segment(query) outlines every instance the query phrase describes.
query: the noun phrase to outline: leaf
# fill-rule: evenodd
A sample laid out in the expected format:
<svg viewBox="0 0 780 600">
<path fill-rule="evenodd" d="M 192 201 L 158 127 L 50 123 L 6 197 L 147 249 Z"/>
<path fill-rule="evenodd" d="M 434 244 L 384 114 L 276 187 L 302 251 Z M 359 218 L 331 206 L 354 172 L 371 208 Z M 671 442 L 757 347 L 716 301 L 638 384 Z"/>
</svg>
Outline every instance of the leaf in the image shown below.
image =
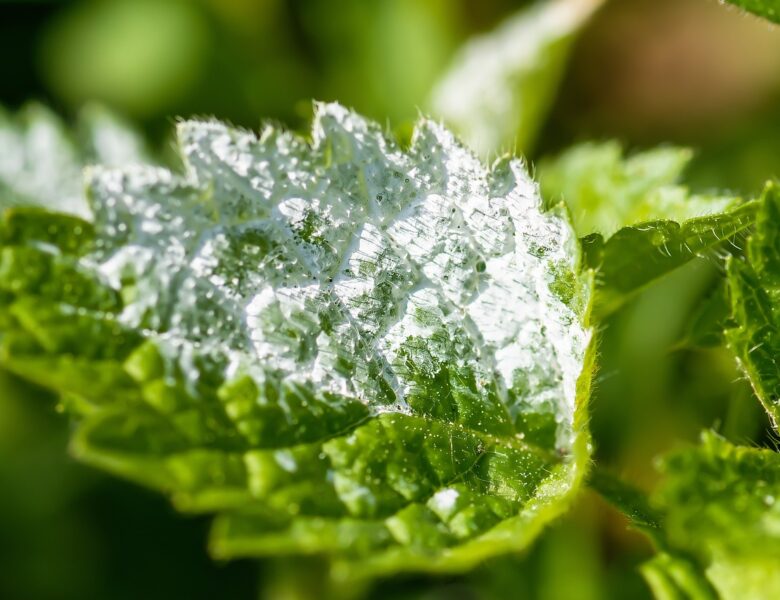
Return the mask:
<svg viewBox="0 0 780 600">
<path fill-rule="evenodd" d="M 690 220 L 679 224 L 673 221 L 656 221 L 625 228 L 605 242 L 599 235 L 588 236 L 582 241 L 586 249 L 586 264 L 597 271 L 596 293 L 593 302 L 593 314 L 596 319 L 603 318 L 618 308 L 635 293 L 654 280 L 698 257 L 728 242 L 739 252 L 740 248 L 735 241 L 752 227 L 759 204 L 754 200 L 720 214 Z"/>
<path fill-rule="evenodd" d="M 780 287 L 780 255 L 778 251 L 777 225 L 780 214 L 780 192 L 777 184 L 771 183 L 765 189 L 762 206 L 757 216 L 755 231 L 748 240 L 745 260 L 733 259 L 728 262 L 728 283 L 731 305 L 731 314 L 734 326 L 726 331 L 726 338 L 742 369 L 746 374 L 758 397 L 777 429 L 780 416 L 780 372 L 776 360 L 780 344 L 778 291 Z"/>
<path fill-rule="evenodd" d="M 664 552 L 660 552 L 640 566 L 640 572 L 649 586 L 656 600 L 716 600 L 718 595 L 699 567 L 690 561 L 680 556 Z"/>
<path fill-rule="evenodd" d="M 703 434 L 701 446 L 676 451 L 665 458 L 661 466 L 665 476 L 651 506 L 641 494 L 620 481 L 608 477 L 598 470 L 592 474 L 589 483 L 607 499 L 629 517 L 633 526 L 647 535 L 657 550 L 657 555 L 641 566 L 641 572 L 659 600 L 732 598 L 759 599 L 777 597 L 780 581 L 777 570 L 780 534 L 776 523 L 780 515 L 776 509 L 775 499 L 780 487 L 780 455 L 773 451 L 735 446 L 712 432 Z"/>
<path fill-rule="evenodd" d="M 624 514 L 632 528 L 644 534 L 656 550 L 656 555 L 641 565 L 640 571 L 657 600 L 713 600 L 718 597 L 700 566 L 678 549 L 671 548 L 665 528 L 665 515 L 651 501 L 644 492 L 602 468 L 596 467 L 590 472 L 588 485 L 619 511 Z"/>
<path fill-rule="evenodd" d="M 138 164 L 150 164 L 152 160 L 144 139 L 132 125 L 100 104 L 88 104 L 80 111 L 77 126 L 78 140 L 84 160 L 87 164 L 99 164 L 103 166 L 117 167 Z"/>
<path fill-rule="evenodd" d="M 600 144 L 583 144 L 565 152 L 556 159 L 544 161 L 538 169 L 543 196 L 551 206 L 564 199 L 572 218 L 577 234 L 583 237 L 585 265 L 597 271 L 593 313 L 594 320 L 603 319 L 649 283 L 695 258 L 731 243 L 736 250 L 740 237 L 752 227 L 759 202 L 742 203 L 738 198 L 694 195 L 677 182 L 691 155 L 689 150 L 677 148 L 660 148 L 625 158 L 620 146 L 613 141 Z"/>
<path fill-rule="evenodd" d="M 713 433 L 705 433 L 700 446 L 672 453 L 663 462 L 664 478 L 654 504 L 662 511 L 661 528 L 649 529 L 640 518 L 637 527 L 649 535 L 659 550 L 659 554 L 641 568 L 657 598 L 773 598 L 780 594 L 780 526 L 780 514 L 776 500 L 780 492 L 780 454 L 770 450 L 735 446 Z M 723 294 L 719 289 L 702 308 L 701 320 L 733 324 L 724 334 L 770 415 L 777 419 L 777 369 L 775 365 L 777 331 L 775 327 L 777 264 L 776 224 L 780 215 L 780 198 L 776 184 L 768 184 L 760 202 L 754 202 L 754 231 L 747 241 L 747 256 L 733 256 L 727 263 L 730 310 L 723 312 Z M 622 510 L 632 516 L 633 502 L 623 502 Z M 610 499 L 609 486 L 595 486 Z M 703 316 L 715 312 L 714 320 Z"/>
<path fill-rule="evenodd" d="M 624 228 L 651 221 L 666 220 L 681 222 L 694 218 L 723 212 L 736 203 L 733 196 L 692 195 L 679 181 L 693 154 L 690 149 L 679 147 L 661 147 L 626 156 L 620 144 L 614 140 L 598 143 L 585 143 L 572 147 L 553 159 L 543 160 L 539 167 L 539 178 L 544 198 L 553 206 L 563 199 L 569 208 L 577 235 L 582 237 L 596 233 L 608 239 Z"/>
<path fill-rule="evenodd" d="M 82 168 L 85 163 L 94 162 L 110 165 L 145 163 L 149 161 L 148 154 L 141 138 L 131 127 L 105 108 L 98 105 L 89 105 L 80 110 L 75 131 L 69 132 L 62 121 L 48 109 L 38 104 L 28 104 L 13 117 L 0 109 L 0 146 L 6 150 L 0 154 L 0 212 L 8 207 L 39 207 L 85 217 L 90 214 L 86 199 Z M 31 226 L 41 241 L 58 245 L 76 229 L 84 239 L 90 238 L 91 226 L 78 218 L 62 215 L 45 220 L 45 227 L 52 227 L 46 232 L 37 210 L 28 210 L 7 217 L 4 230 L 0 236 L 4 244 L 19 242 L 19 235 Z M 63 283 L 54 278 L 46 280 L 48 273 L 26 273 L 27 280 L 48 289 L 59 286 Z M 13 393 L 5 377 L 0 377 L 0 398 Z M 7 252 L 0 261 L 8 269 L 10 259 Z"/>
<path fill-rule="evenodd" d="M 645 493 L 600 466 L 591 470 L 587 483 L 593 489 L 628 518 L 632 527 L 644 533 L 657 543 L 658 532 L 662 527 L 662 516 L 650 503 Z"/>
<path fill-rule="evenodd" d="M 725 280 L 719 279 L 715 287 L 710 294 L 701 300 L 687 320 L 680 342 L 676 343 L 676 348 L 705 348 L 716 347 L 725 345 L 725 335 L 724 331 L 728 325 L 731 313 L 730 304 Z"/>
<path fill-rule="evenodd" d="M 539 2 L 523 9 L 490 32 L 469 41 L 455 56 L 449 69 L 434 88 L 429 103 L 432 112 L 446 121 L 481 157 L 503 151 L 526 152 L 530 149 L 552 103 L 575 37 L 603 0 L 554 0 L 547 2 Z"/>
<path fill-rule="evenodd" d="M 780 2 L 777 0 L 725 0 L 733 5 L 762 17 L 776 23 L 780 23 Z"/>
<path fill-rule="evenodd" d="M 780 525 L 780 511 L 776 499 L 780 494 L 780 455 L 773 451 L 734 447 L 710 435 L 700 456 L 689 459 L 696 467 L 701 463 L 708 467 L 713 463 L 723 472 L 722 482 L 716 489 L 718 502 L 703 515 L 702 527 L 717 518 L 717 525 L 705 540 L 712 548 L 709 575 L 725 598 L 770 598 L 780 594 Z M 769 183 L 765 188 L 762 205 L 757 215 L 755 230 L 748 240 L 746 256 L 732 258 L 727 264 L 727 281 L 730 298 L 732 327 L 725 331 L 725 338 L 777 431 L 780 412 L 778 389 L 780 374 L 776 360 L 780 338 L 778 330 L 778 288 L 780 277 L 777 231 L 777 220 L 780 215 L 780 191 L 776 183 Z M 672 487 L 672 494 L 677 494 L 677 487 Z"/>
<path fill-rule="evenodd" d="M 71 135 L 59 117 L 41 105 L 29 104 L 13 117 L 0 109 L 0 147 L 13 150 L 0 153 L 0 209 L 10 206 L 40 206 L 84 217 L 89 215 L 84 189 L 82 170 L 85 163 L 96 162 L 109 165 L 147 163 L 148 158 L 139 136 L 118 118 L 105 109 L 95 105 L 86 107 L 80 114 L 76 135 Z"/>
<path fill-rule="evenodd" d="M 713 433 L 705 433 L 700 446 L 676 452 L 665 459 L 663 469 L 665 476 L 658 498 L 666 510 L 665 531 L 672 547 L 696 556 L 703 566 L 707 577 L 722 598 L 756 599 L 775 598 L 780 594 L 780 502 L 780 455 L 770 450 L 735 446 Z"/>
<path fill-rule="evenodd" d="M 526 547 L 546 523 L 565 509 L 585 474 L 590 449 L 584 417 L 593 358 L 590 331 L 582 325 L 588 301 L 590 278 L 576 275 L 577 242 L 559 212 L 542 213 L 538 190 L 518 161 L 502 160 L 488 171 L 444 129 L 427 119 L 419 122 L 409 152 L 403 152 L 373 124 L 334 104 L 317 106 L 311 142 L 269 126 L 258 137 L 214 122 L 182 122 L 177 131 L 187 176 L 147 167 L 90 170 L 90 193 L 95 226 L 42 211 L 17 210 L 6 213 L 0 256 L 0 363 L 18 375 L 61 393 L 64 403 L 80 422 L 72 447 L 82 460 L 168 493 L 181 510 L 218 513 L 211 549 L 218 557 L 324 553 L 333 556 L 336 575 L 351 577 L 402 571 L 461 571 L 492 555 Z"/>
</svg>

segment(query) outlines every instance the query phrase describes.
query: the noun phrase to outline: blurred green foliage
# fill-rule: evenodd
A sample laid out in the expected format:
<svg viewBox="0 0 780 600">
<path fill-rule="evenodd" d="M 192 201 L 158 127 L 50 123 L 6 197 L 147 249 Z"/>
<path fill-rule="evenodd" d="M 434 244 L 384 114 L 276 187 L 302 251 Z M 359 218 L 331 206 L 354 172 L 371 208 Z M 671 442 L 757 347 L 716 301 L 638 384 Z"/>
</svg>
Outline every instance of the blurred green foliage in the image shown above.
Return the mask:
<svg viewBox="0 0 780 600">
<path fill-rule="evenodd" d="M 165 160 L 172 116 L 211 115 L 255 129 L 263 118 L 274 118 L 298 129 L 308 118 L 311 98 L 340 101 L 404 133 L 462 43 L 487 30 L 529 2 L 502 0 L 83 0 L 0 3 L 0 103 L 15 108 L 29 99 L 40 99 L 72 119 L 85 102 L 98 100 L 128 117 L 156 143 L 160 159 Z M 629 150 L 667 142 L 693 147 L 694 156 L 680 178 L 696 193 L 725 188 L 750 198 L 780 166 L 780 31 L 707 0 L 620 0 L 606 4 L 576 43 L 562 85 L 539 132 L 532 162 L 583 140 L 620 139 Z M 275 563 L 216 565 L 205 554 L 206 523 L 177 516 L 162 499 L 76 464 L 66 455 L 67 425 L 57 416 L 54 400 L 0 373 L 0 597 L 41 599 L 90 598 L 255 598 L 258 579 L 265 598 L 296 598 L 318 593 L 319 580 L 291 583 Z M 702 428 L 713 427 L 734 443 L 768 445 L 767 419 L 727 355 L 717 344 L 691 344 L 690 323 L 700 320 L 699 300 L 718 293 L 715 254 L 691 263 L 647 288 L 608 319 L 603 329 L 597 389 L 592 404 L 592 425 L 598 460 L 647 490 L 657 483 L 653 458 L 682 441 L 694 441 Z M 470 576 L 443 580 L 410 579 L 383 583 L 371 592 L 375 598 L 523 598 L 642 598 L 650 595 L 636 568 L 652 554 L 648 544 L 626 528 L 626 520 L 593 496 L 557 524 L 527 556 L 489 562 Z"/>
</svg>

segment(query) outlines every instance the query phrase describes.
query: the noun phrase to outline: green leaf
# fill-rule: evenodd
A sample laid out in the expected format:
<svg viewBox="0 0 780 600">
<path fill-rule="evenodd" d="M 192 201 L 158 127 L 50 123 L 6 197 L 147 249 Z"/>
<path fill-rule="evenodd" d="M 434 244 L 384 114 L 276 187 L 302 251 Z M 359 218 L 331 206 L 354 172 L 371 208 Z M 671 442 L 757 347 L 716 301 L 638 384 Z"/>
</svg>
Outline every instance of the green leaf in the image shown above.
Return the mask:
<svg viewBox="0 0 780 600">
<path fill-rule="evenodd" d="M 716 600 L 718 595 L 698 565 L 678 555 L 660 552 L 651 559 L 641 565 L 640 572 L 652 591 L 654 597 L 658 600 Z"/>
<path fill-rule="evenodd" d="M 655 531 L 645 528 L 659 549 L 659 554 L 641 569 L 658 598 L 714 598 L 711 586 L 721 598 L 773 598 L 780 594 L 780 527 L 776 499 L 780 493 L 780 455 L 773 451 L 735 446 L 714 434 L 707 433 L 699 447 L 675 452 L 664 460 L 664 476 L 655 503 L 663 512 L 662 527 Z M 777 394 L 778 370 L 775 364 L 778 340 L 776 325 L 778 268 L 776 225 L 780 216 L 780 195 L 776 184 L 769 184 L 760 200 L 733 210 L 732 214 L 752 209 L 753 232 L 747 240 L 747 254 L 731 257 L 727 262 L 728 311 L 723 311 L 724 295 L 719 289 L 703 306 L 699 321 L 732 324 L 724 335 L 774 422 L 778 416 Z"/>
<path fill-rule="evenodd" d="M 479 155 L 486 156 L 500 151 L 526 152 L 530 149 L 552 103 L 576 35 L 604 0 L 553 0 L 548 2 L 538 2 L 523 9 L 490 32 L 469 41 L 455 56 L 451 66 L 435 87 L 430 100 L 431 111 L 445 120 Z"/>
<path fill-rule="evenodd" d="M 585 265 L 597 271 L 593 313 L 594 319 L 602 319 L 620 307 L 625 301 L 652 281 L 694 259 L 718 248 L 736 248 L 741 235 L 752 227 L 759 202 L 741 203 L 738 198 L 694 195 L 677 182 L 691 155 L 689 150 L 677 148 L 663 148 L 625 157 L 619 143 L 607 142 L 600 144 L 585 144 L 572 148 L 553 160 L 544 161 L 540 166 L 540 181 L 544 198 L 551 205 L 564 200 L 572 217 L 577 234 L 583 237 Z"/>
<path fill-rule="evenodd" d="M 770 450 L 735 446 L 712 433 L 706 433 L 699 447 L 679 451 L 666 458 L 662 466 L 665 474 L 658 500 L 666 510 L 665 531 L 671 546 L 696 557 L 703 567 L 707 577 L 722 598 L 758 599 L 775 598 L 780 594 L 780 507 L 780 454 Z"/>
<path fill-rule="evenodd" d="M 744 260 L 734 258 L 728 262 L 728 285 L 731 302 L 731 314 L 734 326 L 726 331 L 726 338 L 742 369 L 749 379 L 759 399 L 777 428 L 780 417 L 780 371 L 776 359 L 780 350 L 780 304 L 777 297 L 780 292 L 780 257 L 777 233 L 777 224 L 780 217 L 780 191 L 777 184 L 768 184 L 764 194 L 763 203 L 757 217 L 755 231 L 750 237 L 747 244 L 747 254 Z"/>
<path fill-rule="evenodd" d="M 593 314 L 596 319 L 604 318 L 618 308 L 634 294 L 656 279 L 696 258 L 703 256 L 717 248 L 730 246 L 739 252 L 739 240 L 753 225 L 759 202 L 753 200 L 721 214 L 689 220 L 680 224 L 673 221 L 655 221 L 625 228 L 605 242 L 598 234 L 584 238 L 586 264 L 597 271 Z"/>
<path fill-rule="evenodd" d="M 721 278 L 709 295 L 701 300 L 687 320 L 680 342 L 675 346 L 679 348 L 705 348 L 716 347 L 725 345 L 725 335 L 724 331 L 728 324 L 731 314 L 731 310 L 726 281 Z"/>
<path fill-rule="evenodd" d="M 775 598 L 780 591 L 780 577 L 776 566 L 780 563 L 780 513 L 777 500 L 780 489 L 780 454 L 770 450 L 735 446 L 714 433 L 706 431 L 699 446 L 676 451 L 665 457 L 660 466 L 664 475 L 651 503 L 640 491 L 599 469 L 590 474 L 589 484 L 628 517 L 631 526 L 647 535 L 658 553 L 641 566 L 641 571 L 656 598 L 663 600 L 731 598 L 760 599 Z"/>
<path fill-rule="evenodd" d="M 643 492 L 603 468 L 595 468 L 590 472 L 587 484 L 594 490 L 600 494 L 603 498 L 629 518 L 631 526 L 644 533 L 653 540 L 657 541 L 659 532 L 662 526 L 662 517 Z"/>
<path fill-rule="evenodd" d="M 0 153 L 0 209 L 10 206 L 39 206 L 84 217 L 89 215 L 82 172 L 84 164 L 97 163 L 108 165 L 147 163 L 148 158 L 140 137 L 125 123 L 105 109 L 95 105 L 88 106 L 81 111 L 75 133 L 71 134 L 59 117 L 41 105 L 31 103 L 13 116 L 0 109 L 0 147 L 13 150 Z"/>
<path fill-rule="evenodd" d="M 731 196 L 692 195 L 679 181 L 693 154 L 690 149 L 678 147 L 661 147 L 627 156 L 619 143 L 614 140 L 600 143 L 585 143 L 572 147 L 553 159 L 544 160 L 539 166 L 539 178 L 544 198 L 553 205 L 563 200 L 569 208 L 577 235 L 582 237 L 592 234 L 599 234 L 607 240 L 624 228 L 651 221 L 666 220 L 681 222 L 694 218 L 722 212 L 735 204 L 735 198 Z"/>
<path fill-rule="evenodd" d="M 780 23 L 780 1 L 776 0 L 725 0 L 733 5 L 762 17 L 776 23 Z"/>
<path fill-rule="evenodd" d="M 0 364 L 18 375 L 62 393 L 64 404 L 80 423 L 72 447 L 83 460 L 168 493 L 181 510 L 218 513 L 211 548 L 218 557 L 293 554 L 332 555 L 336 576 L 351 577 L 402 571 L 461 571 L 492 555 L 525 548 L 547 522 L 565 510 L 585 474 L 590 449 L 585 416 L 593 358 L 590 331 L 583 326 L 590 291 L 590 275 L 577 276 L 577 241 L 559 210 L 544 214 L 537 187 L 517 160 L 501 160 L 488 170 L 445 129 L 426 119 L 418 124 L 409 152 L 404 152 L 375 125 L 337 105 L 317 105 L 311 142 L 269 126 L 258 136 L 213 122 L 183 122 L 177 132 L 187 175 L 146 167 L 90 170 L 90 192 L 95 231 L 83 222 L 45 244 L 39 239 L 62 217 L 40 211 L 7 215 L 0 268 Z"/>
<path fill-rule="evenodd" d="M 658 554 L 640 566 L 640 571 L 656 598 L 660 600 L 714 600 L 717 596 L 701 567 L 681 550 L 672 548 L 667 538 L 665 527 L 665 515 L 651 501 L 644 492 L 602 468 L 597 467 L 591 471 L 587 484 L 627 517 L 630 527 L 646 535 Z"/>
</svg>

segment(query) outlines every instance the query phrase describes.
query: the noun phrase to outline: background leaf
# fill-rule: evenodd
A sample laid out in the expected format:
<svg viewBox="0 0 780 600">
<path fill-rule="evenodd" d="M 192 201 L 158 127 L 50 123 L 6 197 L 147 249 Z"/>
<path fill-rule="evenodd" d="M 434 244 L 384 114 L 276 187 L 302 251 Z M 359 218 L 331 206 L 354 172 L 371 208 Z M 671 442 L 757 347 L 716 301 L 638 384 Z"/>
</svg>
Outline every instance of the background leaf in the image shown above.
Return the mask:
<svg viewBox="0 0 780 600">
<path fill-rule="evenodd" d="M 40 206 L 81 216 L 89 216 L 82 170 L 85 164 L 96 162 L 109 165 L 149 163 L 149 157 L 141 138 L 132 128 L 106 109 L 96 105 L 87 106 L 80 113 L 76 134 L 72 134 L 58 116 L 40 104 L 29 104 L 14 116 L 0 109 L 0 145 L 11 150 L 0 154 L 0 208 L 11 206 Z"/>
<path fill-rule="evenodd" d="M 714 600 L 719 597 L 697 565 L 676 555 L 661 552 L 641 566 L 641 573 L 652 590 L 654 597 L 658 600 Z"/>
<path fill-rule="evenodd" d="M 614 140 L 598 143 L 583 143 L 566 150 L 555 158 L 543 160 L 539 166 L 539 180 L 545 200 L 552 205 L 563 200 L 569 208 L 576 232 L 582 237 L 596 233 L 608 239 L 621 229 L 650 221 L 667 220 L 681 222 L 694 218 L 719 213 L 736 204 L 736 198 L 728 195 L 707 195 L 693 194 L 680 182 L 684 171 L 693 156 L 691 149 L 668 146 L 644 151 L 627 156 L 619 143 Z"/>
<path fill-rule="evenodd" d="M 643 152 L 626 158 L 617 142 L 580 145 L 540 164 L 539 175 L 543 194 L 548 204 L 552 205 L 563 200 L 568 208 L 578 235 L 583 236 L 585 264 L 597 271 L 593 313 L 595 319 L 603 319 L 649 283 L 675 269 L 731 241 L 734 249 L 739 250 L 738 243 L 753 224 L 758 203 L 742 203 L 738 198 L 727 196 L 710 196 L 691 194 L 678 180 L 691 155 L 689 150 L 678 148 L 664 148 Z"/>
<path fill-rule="evenodd" d="M 430 106 L 433 113 L 442 118 L 481 156 L 504 152 L 527 153 L 532 147 L 536 136 L 550 107 L 577 32 L 601 4 L 603 0 L 554 0 L 550 2 L 539 2 L 523 9 L 492 31 L 469 41 L 456 55 L 449 69 L 439 81 L 431 95 Z"/>
<path fill-rule="evenodd" d="M 780 537 L 776 526 L 778 515 L 776 499 L 780 493 L 780 456 L 772 450 L 734 446 L 713 433 L 706 433 L 699 447 L 679 451 L 668 456 L 663 463 L 664 478 L 658 498 L 666 510 L 665 531 L 671 545 L 681 551 L 690 553 L 698 559 L 708 578 L 722 598 L 771 598 L 780 590 L 777 566 L 780 559 Z"/>
</svg>

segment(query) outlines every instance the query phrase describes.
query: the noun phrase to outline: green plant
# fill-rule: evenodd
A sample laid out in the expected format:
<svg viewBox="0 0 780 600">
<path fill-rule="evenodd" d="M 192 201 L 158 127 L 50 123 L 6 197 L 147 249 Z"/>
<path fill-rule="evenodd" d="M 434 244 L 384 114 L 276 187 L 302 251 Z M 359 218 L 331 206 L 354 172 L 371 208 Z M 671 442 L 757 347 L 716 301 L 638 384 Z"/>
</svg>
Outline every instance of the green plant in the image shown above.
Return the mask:
<svg viewBox="0 0 780 600">
<path fill-rule="evenodd" d="M 682 345 L 726 346 L 777 429 L 780 337 L 780 191 L 771 180 L 759 197 L 692 192 L 681 179 L 692 152 L 675 146 L 627 155 L 617 142 L 581 144 L 538 164 L 536 184 L 523 161 L 506 154 L 487 167 L 444 124 L 420 117 L 407 144 L 340 104 L 315 104 L 312 130 L 306 137 L 269 124 L 256 134 L 211 120 L 180 121 L 175 137 L 181 168 L 153 166 L 137 137 L 108 115 L 93 108 L 72 138 L 51 114 L 35 106 L 19 117 L 0 117 L 0 137 L 17 152 L 0 159 L 0 382 L 14 377 L 52 392 L 73 424 L 72 452 L 88 464 L 165 493 L 180 512 L 215 514 L 209 550 L 217 558 L 325 556 L 328 580 L 343 594 L 348 586 L 399 573 L 464 573 L 490 558 L 526 549 L 590 487 L 620 509 L 657 550 L 641 570 L 657 598 L 771 598 L 780 593 L 780 458 L 774 449 L 735 445 L 714 431 L 703 432 L 700 445 L 670 453 L 661 462 L 662 481 L 651 497 L 597 464 L 588 425 L 588 407 L 599 365 L 599 333 L 608 320 L 650 284 L 706 256 L 722 266 L 714 292 L 702 302 Z M 530 8 L 492 37 L 467 49 L 432 96 L 431 107 L 486 155 L 513 145 L 530 148 L 561 72 L 573 35 L 600 3 L 562 0 Z M 466 105 L 449 104 L 484 56 L 497 52 L 509 61 L 484 74 L 519 109 L 508 122 L 485 94 L 464 94 Z M 517 31 L 542 33 L 528 42 L 537 53 L 503 51 Z M 733 2 L 776 21 L 776 2 Z M 85 163 L 86 195 L 78 177 Z"/>
<path fill-rule="evenodd" d="M 780 22 L 780 8 L 775 0 L 726 0 L 734 5 L 763 17 L 776 23 Z"/>
</svg>

